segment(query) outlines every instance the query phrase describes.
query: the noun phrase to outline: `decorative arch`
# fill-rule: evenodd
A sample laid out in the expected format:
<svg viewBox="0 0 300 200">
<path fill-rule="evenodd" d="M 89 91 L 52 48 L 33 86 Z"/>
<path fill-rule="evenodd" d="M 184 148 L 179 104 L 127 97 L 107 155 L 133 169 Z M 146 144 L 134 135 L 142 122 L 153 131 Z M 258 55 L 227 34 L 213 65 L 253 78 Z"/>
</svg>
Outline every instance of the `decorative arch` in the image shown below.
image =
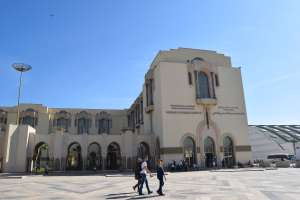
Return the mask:
<svg viewBox="0 0 300 200">
<path fill-rule="evenodd" d="M 96 114 L 96 117 L 95 122 L 96 126 L 98 129 L 98 134 L 106 133 L 109 134 L 110 132 L 111 127 L 112 129 L 112 118 L 110 114 L 104 111 L 100 111 L 102 112 Z"/>
<path fill-rule="evenodd" d="M 208 168 L 215 167 L 217 162 L 216 157 L 216 147 L 215 142 L 213 138 L 209 136 L 207 136 L 204 141 L 204 145 L 205 161 L 205 166 Z"/>
<path fill-rule="evenodd" d="M 101 147 L 97 142 L 93 142 L 89 144 L 88 149 L 88 157 L 87 162 L 88 160 L 87 167 L 88 169 L 93 170 L 101 169 L 102 165 L 102 160 Z"/>
<path fill-rule="evenodd" d="M 137 148 L 137 157 L 142 159 L 144 160 L 146 158 L 150 159 L 150 148 L 148 144 L 149 143 L 147 143 L 143 141 L 144 142 L 140 142 Z"/>
<path fill-rule="evenodd" d="M 54 114 L 53 125 L 54 129 L 57 130 L 65 132 L 68 132 L 68 130 L 71 125 L 71 114 L 64 110 L 60 110 L 62 111 L 57 112 Z"/>
<path fill-rule="evenodd" d="M 33 168 L 34 168 L 36 172 L 38 172 L 42 169 L 45 169 L 46 165 L 50 164 L 49 163 L 49 147 L 47 143 L 42 141 L 38 143 L 35 146 L 33 154 L 33 159 L 32 157 L 33 163 Z"/>
<path fill-rule="evenodd" d="M 121 165 L 121 151 L 120 146 L 117 142 L 113 142 L 109 144 L 107 148 L 107 152 L 106 161 L 107 169 L 112 170 L 116 170 L 120 169 Z"/>
<path fill-rule="evenodd" d="M 89 129 L 91 128 L 92 122 L 92 115 L 85 111 L 80 111 L 82 112 L 77 113 L 75 119 L 75 125 L 77 128 L 77 132 L 78 134 L 82 134 L 86 133 L 89 134 Z"/>
<path fill-rule="evenodd" d="M 82 152 L 81 145 L 77 142 L 73 142 L 68 146 L 67 161 L 67 170 L 81 170 L 82 168 Z"/>
<path fill-rule="evenodd" d="M 31 108 L 29 108 L 25 110 L 20 113 L 19 122 L 21 124 L 25 125 L 29 125 L 33 127 L 36 127 L 38 123 L 38 111 L 35 110 Z"/>
<path fill-rule="evenodd" d="M 197 78 L 196 76 L 197 82 L 197 86 L 196 84 L 197 91 L 196 89 L 197 94 L 197 98 L 211 98 L 210 85 L 209 76 L 206 72 L 202 71 L 198 71 L 200 72 L 197 72 Z"/>
<path fill-rule="evenodd" d="M 194 63 L 196 61 L 200 61 L 204 62 L 205 60 L 203 58 L 199 57 L 196 57 L 192 59 L 191 62 Z"/>
<path fill-rule="evenodd" d="M 235 156 L 234 143 L 233 139 L 229 136 L 225 136 L 223 139 L 223 156 L 222 165 L 225 167 L 231 168 L 234 167 L 235 163 Z"/>
<path fill-rule="evenodd" d="M 196 143 L 194 139 L 192 137 L 188 136 L 186 137 L 185 137 L 182 144 L 183 150 L 183 155 L 184 159 L 188 165 L 189 167 L 193 167 L 193 165 L 197 163 L 196 156 Z"/>
</svg>

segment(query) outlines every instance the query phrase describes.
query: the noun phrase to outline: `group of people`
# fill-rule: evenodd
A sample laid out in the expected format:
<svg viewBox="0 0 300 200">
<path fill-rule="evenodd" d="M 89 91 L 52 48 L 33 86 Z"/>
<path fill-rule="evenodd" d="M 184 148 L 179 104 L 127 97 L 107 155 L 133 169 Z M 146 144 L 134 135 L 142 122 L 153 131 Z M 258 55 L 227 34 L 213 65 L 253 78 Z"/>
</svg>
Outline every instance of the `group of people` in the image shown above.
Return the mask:
<svg viewBox="0 0 300 200">
<path fill-rule="evenodd" d="M 148 193 L 149 194 L 153 193 L 150 189 L 148 184 L 147 175 L 148 174 L 151 176 L 149 177 L 153 177 L 152 173 L 151 172 L 148 167 L 147 160 L 148 162 L 148 158 L 146 158 L 143 160 L 139 158 L 138 157 L 137 167 L 136 165 L 135 174 L 135 179 L 138 181 L 136 185 L 132 186 L 135 191 L 137 187 L 138 191 L 139 196 L 140 195 L 144 195 L 143 192 L 143 186 L 145 183 Z M 163 168 L 163 160 L 158 160 L 157 167 L 157 178 L 159 182 L 159 188 L 156 192 L 160 195 L 164 195 L 162 188 L 164 184 L 164 179 L 166 182 L 166 177 Z"/>
</svg>

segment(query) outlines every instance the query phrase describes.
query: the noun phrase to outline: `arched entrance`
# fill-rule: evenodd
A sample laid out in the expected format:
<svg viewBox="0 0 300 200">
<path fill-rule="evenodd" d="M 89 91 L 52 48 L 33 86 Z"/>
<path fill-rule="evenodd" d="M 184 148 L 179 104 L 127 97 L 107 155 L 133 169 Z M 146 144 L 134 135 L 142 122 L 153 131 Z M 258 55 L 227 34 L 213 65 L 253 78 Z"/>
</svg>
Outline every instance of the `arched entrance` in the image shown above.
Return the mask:
<svg viewBox="0 0 300 200">
<path fill-rule="evenodd" d="M 81 147 L 79 143 L 75 142 L 73 143 L 71 143 L 68 148 L 67 163 L 67 170 L 82 170 L 82 162 Z"/>
<path fill-rule="evenodd" d="M 137 152 L 137 157 L 140 158 L 144 160 L 146 158 L 150 159 L 150 154 L 149 145 L 147 143 L 143 142 L 141 142 L 138 147 Z"/>
<path fill-rule="evenodd" d="M 118 144 L 114 142 L 108 146 L 107 153 L 107 169 L 112 170 L 116 170 L 120 168 L 121 164 L 121 157 L 120 148 Z"/>
<path fill-rule="evenodd" d="M 47 164 L 48 166 L 49 162 L 49 149 L 48 144 L 47 144 L 43 142 L 39 142 L 35 147 L 33 157 L 33 166 L 35 171 L 37 172 L 41 172 L 45 170 Z"/>
<path fill-rule="evenodd" d="M 224 167 L 229 167 L 229 168 L 233 167 L 235 163 L 234 150 L 234 146 L 233 142 L 231 138 L 227 136 L 228 137 L 225 137 L 223 142 L 224 150 L 224 159 L 222 165 L 223 163 Z"/>
<path fill-rule="evenodd" d="M 91 170 L 101 169 L 101 153 L 101 149 L 99 144 L 95 142 L 92 142 L 88 147 L 88 160 L 87 167 L 90 171 Z"/>
<path fill-rule="evenodd" d="M 204 146 L 205 160 L 205 166 L 208 168 L 214 167 L 214 162 L 216 165 L 215 149 L 215 145 L 214 141 L 211 137 L 207 137 L 204 142 Z"/>
<path fill-rule="evenodd" d="M 188 137 L 186 137 L 183 143 L 183 147 L 184 159 L 187 164 L 189 167 L 193 167 L 194 164 L 196 164 L 196 150 L 195 143 L 193 139 L 194 138 Z"/>
</svg>

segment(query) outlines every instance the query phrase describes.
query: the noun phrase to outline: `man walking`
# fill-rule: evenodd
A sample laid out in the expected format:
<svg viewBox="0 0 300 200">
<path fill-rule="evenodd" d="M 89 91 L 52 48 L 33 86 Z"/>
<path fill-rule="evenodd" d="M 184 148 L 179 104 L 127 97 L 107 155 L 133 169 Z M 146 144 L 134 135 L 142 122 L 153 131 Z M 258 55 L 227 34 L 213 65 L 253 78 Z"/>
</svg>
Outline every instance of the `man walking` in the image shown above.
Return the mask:
<svg viewBox="0 0 300 200">
<path fill-rule="evenodd" d="M 141 172 L 142 168 L 141 170 L 142 159 L 140 158 L 138 158 L 135 170 L 135 179 L 138 180 L 137 184 L 133 186 L 133 190 L 136 190 L 134 189 L 138 188 L 138 192 L 141 184 L 142 179 L 141 178 Z"/>
<path fill-rule="evenodd" d="M 139 195 L 145 195 L 142 192 L 144 183 L 145 183 L 148 191 L 148 194 L 151 194 L 152 192 L 149 188 L 147 177 L 147 173 L 151 174 L 150 175 L 151 178 L 152 176 L 151 171 L 148 169 L 147 164 L 148 159 L 147 156 L 144 160 L 144 161 L 141 165 L 141 169 L 142 169 L 140 173 L 141 175 L 141 183 L 139 189 Z"/>
<path fill-rule="evenodd" d="M 165 194 L 162 192 L 162 188 L 164 185 L 164 178 L 166 182 L 166 179 L 165 174 L 163 168 L 163 160 L 159 160 L 158 162 L 157 173 L 157 178 L 159 181 L 159 189 L 157 191 L 158 194 L 162 196 L 163 195 Z"/>
</svg>

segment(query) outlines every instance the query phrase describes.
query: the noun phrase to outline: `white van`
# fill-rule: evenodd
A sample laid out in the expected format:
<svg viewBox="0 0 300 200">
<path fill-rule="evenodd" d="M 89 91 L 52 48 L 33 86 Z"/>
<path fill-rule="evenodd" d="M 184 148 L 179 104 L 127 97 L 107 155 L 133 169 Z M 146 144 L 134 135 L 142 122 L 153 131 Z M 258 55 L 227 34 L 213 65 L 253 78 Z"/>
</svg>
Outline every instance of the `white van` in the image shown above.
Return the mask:
<svg viewBox="0 0 300 200">
<path fill-rule="evenodd" d="M 292 167 L 294 163 L 294 156 L 292 155 L 286 154 L 282 154 L 283 153 L 279 154 L 271 154 L 267 156 L 267 159 L 270 164 L 271 167 L 281 167 L 283 168 Z"/>
</svg>

